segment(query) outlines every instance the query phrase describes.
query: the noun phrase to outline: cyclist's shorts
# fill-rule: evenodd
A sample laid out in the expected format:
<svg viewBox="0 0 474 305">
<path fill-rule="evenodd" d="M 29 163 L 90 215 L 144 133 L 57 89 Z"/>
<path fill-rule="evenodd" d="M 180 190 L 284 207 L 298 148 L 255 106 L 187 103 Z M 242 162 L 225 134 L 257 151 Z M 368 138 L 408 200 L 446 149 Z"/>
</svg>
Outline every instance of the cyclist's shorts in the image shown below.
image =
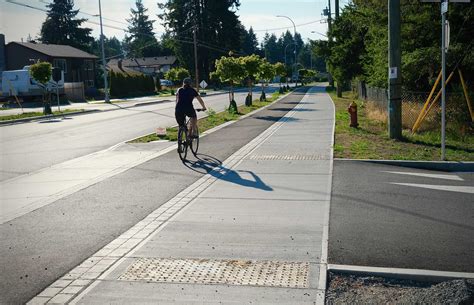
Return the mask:
<svg viewBox="0 0 474 305">
<path fill-rule="evenodd" d="M 187 109 L 176 109 L 175 113 L 175 117 L 177 122 L 179 126 L 181 126 L 185 125 L 185 120 L 186 116 L 191 117 L 189 118 L 194 118 L 197 116 L 195 111 L 194 108 L 191 108 Z"/>
</svg>

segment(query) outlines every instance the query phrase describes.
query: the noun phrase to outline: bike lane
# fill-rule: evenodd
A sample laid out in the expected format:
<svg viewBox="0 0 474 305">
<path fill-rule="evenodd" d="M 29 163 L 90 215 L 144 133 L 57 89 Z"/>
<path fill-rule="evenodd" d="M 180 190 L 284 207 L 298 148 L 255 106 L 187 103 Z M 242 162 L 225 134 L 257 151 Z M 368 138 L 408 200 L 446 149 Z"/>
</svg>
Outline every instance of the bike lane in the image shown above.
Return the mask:
<svg viewBox="0 0 474 305">
<path fill-rule="evenodd" d="M 205 303 L 234 302 L 238 299 L 244 302 L 313 304 L 324 300 L 325 277 L 327 250 L 327 226 L 332 175 L 333 104 L 320 87 L 307 94 L 298 93 L 266 110 L 201 139 L 201 155 L 180 167 L 183 180 L 196 177 L 189 187 L 179 191 L 133 227 L 108 244 L 39 294 L 32 302 L 73 303 L 148 302 L 187 303 Z M 236 147 L 235 152 L 224 158 L 220 149 L 228 149 L 253 132 L 253 140 L 244 146 Z M 176 166 L 177 152 L 172 152 L 157 159 L 172 158 Z M 270 123 L 270 128 L 259 129 L 262 122 Z M 295 109 L 287 113 L 283 119 L 278 119 L 296 104 Z"/>
</svg>

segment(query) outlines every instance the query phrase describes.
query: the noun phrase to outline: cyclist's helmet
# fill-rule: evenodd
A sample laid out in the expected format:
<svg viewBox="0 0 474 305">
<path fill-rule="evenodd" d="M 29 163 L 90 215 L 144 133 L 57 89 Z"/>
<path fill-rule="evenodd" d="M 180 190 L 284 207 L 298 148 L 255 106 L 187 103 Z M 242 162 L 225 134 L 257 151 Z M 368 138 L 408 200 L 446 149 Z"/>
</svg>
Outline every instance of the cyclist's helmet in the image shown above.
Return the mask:
<svg viewBox="0 0 474 305">
<path fill-rule="evenodd" d="M 183 81 L 183 85 L 187 86 L 191 86 L 192 85 L 192 81 L 191 78 L 187 77 L 188 78 L 184 78 Z"/>
</svg>

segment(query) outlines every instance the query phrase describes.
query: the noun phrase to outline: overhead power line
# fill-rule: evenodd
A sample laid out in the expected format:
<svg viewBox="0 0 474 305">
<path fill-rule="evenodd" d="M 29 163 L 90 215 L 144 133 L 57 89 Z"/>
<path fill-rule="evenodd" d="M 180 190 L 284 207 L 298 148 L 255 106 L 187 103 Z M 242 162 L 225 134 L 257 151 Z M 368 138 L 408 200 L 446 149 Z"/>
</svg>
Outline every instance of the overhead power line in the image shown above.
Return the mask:
<svg viewBox="0 0 474 305">
<path fill-rule="evenodd" d="M 275 31 L 289 29 L 293 28 L 293 26 L 287 26 L 289 27 L 271 28 L 267 29 L 263 29 L 253 30 L 255 32 L 260 32 Z M 296 25 L 296 27 L 306 26 L 312 24 L 320 22 L 326 19 L 318 19 L 320 20 L 315 20 L 310 22 L 299 24 Z"/>
</svg>

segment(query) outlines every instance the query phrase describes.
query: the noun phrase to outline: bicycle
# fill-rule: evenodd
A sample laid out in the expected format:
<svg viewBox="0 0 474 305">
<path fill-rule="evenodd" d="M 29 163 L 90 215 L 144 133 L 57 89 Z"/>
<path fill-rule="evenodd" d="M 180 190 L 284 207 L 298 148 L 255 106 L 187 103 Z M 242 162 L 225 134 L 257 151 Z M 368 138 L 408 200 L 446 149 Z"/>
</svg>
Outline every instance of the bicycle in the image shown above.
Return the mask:
<svg viewBox="0 0 474 305">
<path fill-rule="evenodd" d="M 184 126 L 179 126 L 178 134 L 177 138 L 178 146 L 178 153 L 181 160 L 186 161 L 188 146 L 195 157 L 198 151 L 199 145 L 199 135 L 198 126 L 196 125 L 195 133 L 195 137 L 189 137 L 188 132 L 188 125 L 190 125 L 190 118 L 188 117 L 186 121 Z M 198 112 L 203 111 L 203 109 L 194 109 Z"/>
</svg>

